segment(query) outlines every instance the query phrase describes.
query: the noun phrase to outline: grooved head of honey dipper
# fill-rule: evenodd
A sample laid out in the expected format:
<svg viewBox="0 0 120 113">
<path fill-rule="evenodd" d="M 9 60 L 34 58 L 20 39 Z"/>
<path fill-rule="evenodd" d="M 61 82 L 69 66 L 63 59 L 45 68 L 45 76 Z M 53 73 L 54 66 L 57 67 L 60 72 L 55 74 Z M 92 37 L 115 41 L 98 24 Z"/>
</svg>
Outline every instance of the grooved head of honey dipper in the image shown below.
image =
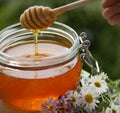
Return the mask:
<svg viewBox="0 0 120 113">
<path fill-rule="evenodd" d="M 24 11 L 20 18 L 21 25 L 25 28 L 31 30 L 43 30 L 47 28 L 48 27 L 53 24 L 56 19 L 56 16 L 49 7 L 38 6 L 34 6 L 32 7 L 31 7 Z"/>
</svg>

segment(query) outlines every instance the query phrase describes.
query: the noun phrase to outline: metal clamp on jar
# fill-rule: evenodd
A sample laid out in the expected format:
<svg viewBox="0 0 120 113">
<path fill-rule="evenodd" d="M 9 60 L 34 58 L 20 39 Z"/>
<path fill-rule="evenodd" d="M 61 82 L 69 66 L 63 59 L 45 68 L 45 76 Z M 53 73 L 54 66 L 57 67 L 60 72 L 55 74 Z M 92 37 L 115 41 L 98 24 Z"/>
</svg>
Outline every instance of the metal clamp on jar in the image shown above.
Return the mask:
<svg viewBox="0 0 120 113">
<path fill-rule="evenodd" d="M 90 42 L 87 38 L 87 34 L 84 32 L 82 32 L 79 37 L 80 43 L 80 48 L 79 46 L 81 60 L 87 65 L 91 68 L 91 73 L 94 74 L 98 74 L 100 71 L 99 66 L 97 61 L 93 56 L 89 50 Z"/>
</svg>

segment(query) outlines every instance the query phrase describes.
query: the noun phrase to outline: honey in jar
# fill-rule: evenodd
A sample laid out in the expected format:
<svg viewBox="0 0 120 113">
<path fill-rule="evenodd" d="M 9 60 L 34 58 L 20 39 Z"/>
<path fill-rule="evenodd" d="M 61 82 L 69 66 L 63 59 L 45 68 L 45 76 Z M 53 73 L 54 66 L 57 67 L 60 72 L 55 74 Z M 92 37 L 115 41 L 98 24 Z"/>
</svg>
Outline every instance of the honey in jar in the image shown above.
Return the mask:
<svg viewBox="0 0 120 113">
<path fill-rule="evenodd" d="M 38 35 L 37 46 L 37 48 L 34 42 L 34 37 L 32 32 L 22 28 L 20 24 L 16 24 L 7 28 L 6 28 L 0 32 L 0 88 L 0 99 L 6 104 L 11 106 L 16 109 L 26 110 L 31 111 L 39 111 L 40 109 L 41 104 L 45 101 L 50 97 L 57 99 L 60 95 L 63 95 L 66 91 L 75 89 L 79 81 L 81 69 L 81 62 L 79 56 L 79 40 L 77 35 L 75 31 L 69 27 L 63 24 L 55 22 L 51 27 L 46 29 L 46 30 L 41 31 Z"/>
</svg>

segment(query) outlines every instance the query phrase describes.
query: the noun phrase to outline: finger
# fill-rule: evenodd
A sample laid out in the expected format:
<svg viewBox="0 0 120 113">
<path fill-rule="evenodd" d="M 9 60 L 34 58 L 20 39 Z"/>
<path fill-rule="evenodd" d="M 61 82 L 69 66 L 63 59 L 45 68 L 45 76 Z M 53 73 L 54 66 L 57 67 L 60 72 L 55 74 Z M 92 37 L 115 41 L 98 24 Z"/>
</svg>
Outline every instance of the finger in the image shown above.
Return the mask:
<svg viewBox="0 0 120 113">
<path fill-rule="evenodd" d="M 117 14 L 113 16 L 114 17 L 109 18 L 108 23 L 112 25 L 116 25 L 116 24 L 120 23 L 120 13 Z"/>
<path fill-rule="evenodd" d="M 117 4 L 113 6 L 109 7 L 105 9 L 104 8 L 103 15 L 106 20 L 107 19 L 108 19 L 119 13 L 120 13 L 120 3 L 118 4 Z"/>
<path fill-rule="evenodd" d="M 102 5 L 103 8 L 109 7 L 110 6 L 120 1 L 118 0 L 103 0 Z"/>
</svg>

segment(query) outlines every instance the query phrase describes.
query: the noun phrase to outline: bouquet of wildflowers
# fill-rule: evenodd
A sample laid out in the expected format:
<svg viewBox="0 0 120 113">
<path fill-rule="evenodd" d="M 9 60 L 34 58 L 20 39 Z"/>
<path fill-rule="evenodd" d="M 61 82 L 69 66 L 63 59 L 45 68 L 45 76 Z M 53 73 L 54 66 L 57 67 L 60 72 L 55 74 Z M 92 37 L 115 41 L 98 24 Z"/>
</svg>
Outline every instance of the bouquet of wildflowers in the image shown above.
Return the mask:
<svg viewBox="0 0 120 113">
<path fill-rule="evenodd" d="M 107 75 L 103 72 L 100 73 L 94 76 L 85 71 L 82 71 L 81 78 L 78 87 L 74 90 L 67 91 L 64 95 L 60 96 L 59 98 L 55 100 L 52 98 L 48 98 L 48 100 L 42 104 L 41 108 L 41 112 L 44 113 L 120 113 L 120 80 L 115 81 L 115 82 L 110 80 Z"/>
</svg>

